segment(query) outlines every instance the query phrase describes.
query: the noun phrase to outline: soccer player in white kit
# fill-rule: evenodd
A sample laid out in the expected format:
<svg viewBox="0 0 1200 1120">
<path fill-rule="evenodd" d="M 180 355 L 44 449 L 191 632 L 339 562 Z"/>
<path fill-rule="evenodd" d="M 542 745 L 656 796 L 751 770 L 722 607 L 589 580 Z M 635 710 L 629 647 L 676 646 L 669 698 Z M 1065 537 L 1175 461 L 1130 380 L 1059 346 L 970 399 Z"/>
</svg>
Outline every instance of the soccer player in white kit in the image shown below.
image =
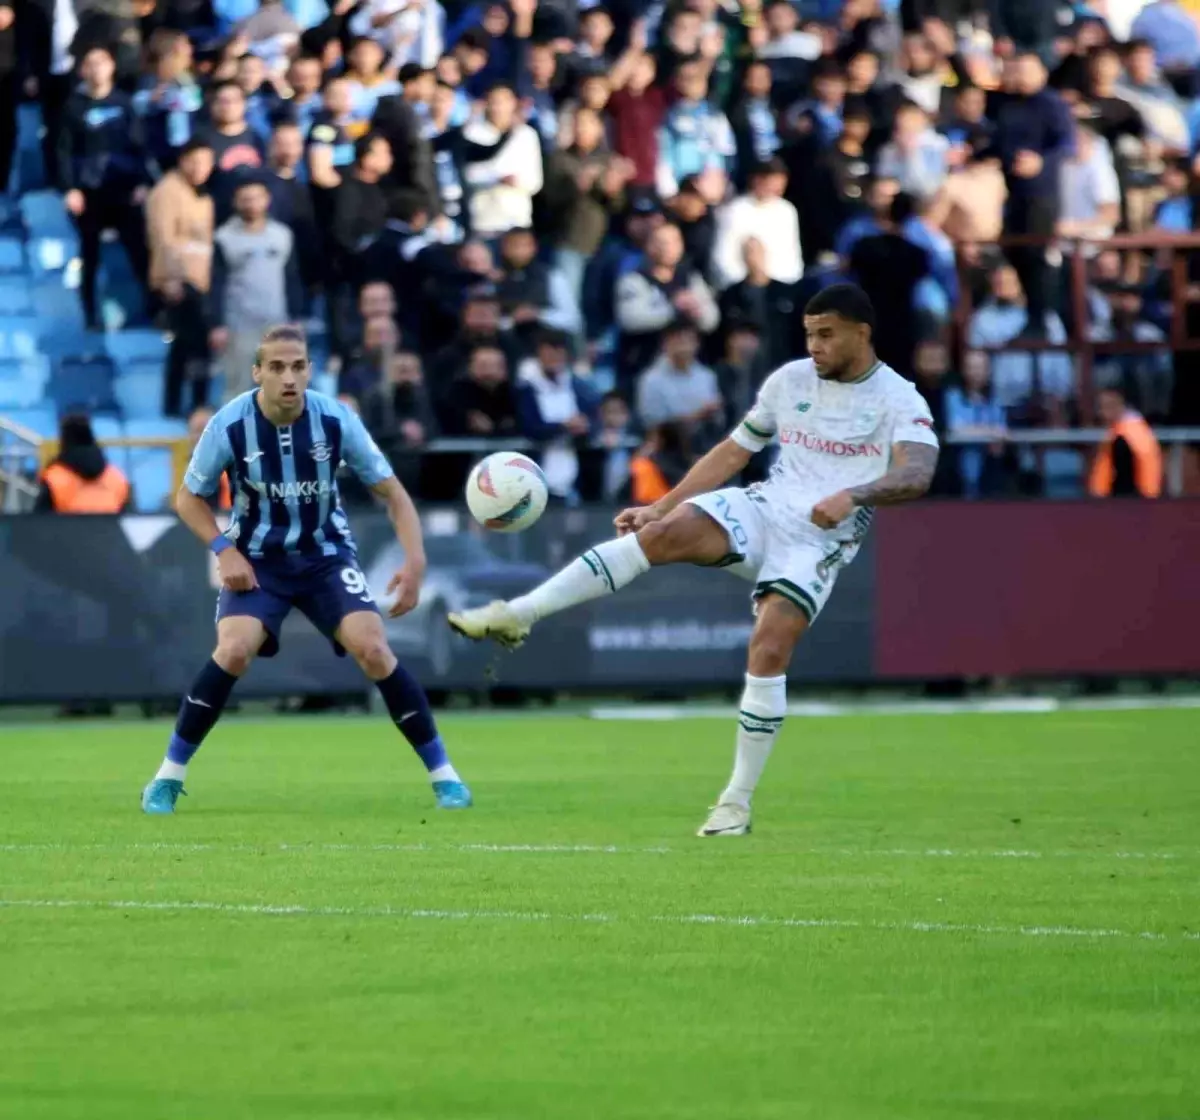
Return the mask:
<svg viewBox="0 0 1200 1120">
<path fill-rule="evenodd" d="M 911 382 L 877 359 L 872 346 L 873 310 L 866 293 L 852 284 L 836 284 L 815 295 L 804 310 L 804 323 L 810 358 L 785 364 L 765 379 L 753 408 L 731 435 L 700 459 L 672 491 L 653 505 L 623 511 L 615 520 L 618 538 L 599 544 L 525 596 L 448 616 L 451 627 L 472 639 L 490 638 L 513 649 L 525 640 L 535 622 L 567 608 L 618 590 L 654 566 L 679 562 L 722 567 L 753 582 L 755 618 L 740 709 L 733 774 L 698 835 L 743 835 L 751 830 L 750 802 L 786 713 L 786 672 L 795 646 L 827 602 L 841 568 L 852 561 L 869 526 L 874 507 L 910 501 L 926 493 L 935 470 L 939 446 L 928 407 Z M 752 455 L 776 441 L 781 449 L 767 482 L 744 488 L 720 488 L 744 469 Z"/>
</svg>

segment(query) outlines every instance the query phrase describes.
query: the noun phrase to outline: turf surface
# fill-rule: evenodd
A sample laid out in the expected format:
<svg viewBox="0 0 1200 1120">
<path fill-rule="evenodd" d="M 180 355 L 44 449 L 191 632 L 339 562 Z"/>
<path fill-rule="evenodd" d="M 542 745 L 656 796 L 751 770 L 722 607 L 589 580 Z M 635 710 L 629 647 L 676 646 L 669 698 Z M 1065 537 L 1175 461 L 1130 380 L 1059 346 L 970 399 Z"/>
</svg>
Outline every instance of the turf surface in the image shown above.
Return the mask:
<svg viewBox="0 0 1200 1120">
<path fill-rule="evenodd" d="M 141 817 L 136 795 L 156 764 L 167 729 L 146 724 L 0 728 L 0 1116 L 17 1118 L 505 1118 L 832 1120 L 1049 1117 L 1184 1120 L 1200 1111 L 1200 715 L 1166 712 L 792 720 L 767 773 L 751 838 L 702 841 L 691 835 L 728 770 L 731 722 L 597 723 L 577 718 L 445 720 L 445 729 L 479 806 L 460 815 L 433 811 L 417 765 L 385 722 L 349 718 L 226 723 L 200 755 L 175 818 Z"/>
</svg>

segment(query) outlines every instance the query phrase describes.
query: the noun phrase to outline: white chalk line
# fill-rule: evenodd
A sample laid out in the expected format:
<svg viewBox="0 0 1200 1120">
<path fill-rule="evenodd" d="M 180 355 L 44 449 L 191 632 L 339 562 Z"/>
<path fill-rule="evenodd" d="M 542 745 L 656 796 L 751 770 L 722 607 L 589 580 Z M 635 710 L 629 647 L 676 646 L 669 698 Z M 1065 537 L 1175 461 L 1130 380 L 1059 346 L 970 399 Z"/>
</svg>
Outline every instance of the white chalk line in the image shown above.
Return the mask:
<svg viewBox="0 0 1200 1120">
<path fill-rule="evenodd" d="M 399 907 L 351 907 L 182 901 L 51 899 L 0 899 L 0 909 L 148 911 L 153 912 L 196 912 L 269 917 L 333 917 L 460 922 L 514 922 L 531 923 L 696 925 L 743 928 L 820 929 L 931 934 L 954 934 L 1100 940 L 1200 941 L 1200 932 L 1186 931 L 1176 936 L 1159 932 L 1064 926 L 1014 926 L 926 921 L 872 921 L 832 918 L 786 918 L 765 916 L 697 914 L 630 916 L 604 912 L 571 914 L 535 911 L 403 908 Z"/>
<path fill-rule="evenodd" d="M 644 855 L 683 854 L 714 847 L 714 843 L 696 844 L 686 849 L 660 846 L 465 843 L 461 844 L 339 843 L 235 843 L 164 841 L 160 842 L 96 843 L 50 842 L 0 843 L 0 853 L 20 853 L 90 851 L 204 852 L 312 854 L 322 852 L 435 854 L 439 853 Z M 1200 852 L 1189 853 L 1171 852 L 1001 849 L 901 848 L 769 848 L 757 854 L 804 856 L 823 858 L 867 858 L 1038 861 L 1042 860 L 1107 859 L 1126 861 L 1184 861 L 1200 858 Z M 741 845 L 747 852 L 756 851 L 748 844 Z M 721 847 L 734 850 L 733 845 L 724 842 Z"/>
</svg>

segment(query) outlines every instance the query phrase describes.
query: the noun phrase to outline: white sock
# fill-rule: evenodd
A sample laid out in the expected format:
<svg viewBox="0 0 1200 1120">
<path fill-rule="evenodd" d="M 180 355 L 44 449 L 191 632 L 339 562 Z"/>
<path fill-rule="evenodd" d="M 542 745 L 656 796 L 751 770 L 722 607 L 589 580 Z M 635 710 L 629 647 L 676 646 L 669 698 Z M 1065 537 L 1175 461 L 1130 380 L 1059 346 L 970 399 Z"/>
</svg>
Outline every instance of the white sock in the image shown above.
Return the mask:
<svg viewBox="0 0 1200 1120">
<path fill-rule="evenodd" d="M 440 766 L 429 772 L 429 777 L 431 782 L 445 781 L 462 781 L 454 766 L 447 762 Z"/>
<path fill-rule="evenodd" d="M 156 775 L 156 779 L 171 779 L 181 781 L 185 780 L 188 765 L 174 762 L 165 757 Z"/>
<path fill-rule="evenodd" d="M 509 606 L 525 625 L 531 625 L 542 619 L 571 607 L 617 591 L 648 570 L 650 565 L 635 534 L 629 535 L 602 543 L 587 552 L 530 592 L 509 602 Z"/>
<path fill-rule="evenodd" d="M 747 673 L 740 706 L 734 769 L 728 785 L 720 798 L 721 802 L 732 802 L 748 807 L 766 764 L 786 713 L 786 676 L 763 678 Z"/>
</svg>

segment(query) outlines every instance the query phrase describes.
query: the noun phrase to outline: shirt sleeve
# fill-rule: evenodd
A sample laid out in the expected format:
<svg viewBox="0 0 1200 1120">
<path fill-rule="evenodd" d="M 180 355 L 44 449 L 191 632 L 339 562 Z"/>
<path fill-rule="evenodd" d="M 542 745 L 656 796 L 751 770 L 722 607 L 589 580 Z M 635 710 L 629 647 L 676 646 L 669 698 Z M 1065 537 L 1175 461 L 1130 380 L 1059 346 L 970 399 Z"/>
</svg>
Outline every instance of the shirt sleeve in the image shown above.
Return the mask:
<svg viewBox="0 0 1200 1120">
<path fill-rule="evenodd" d="M 779 382 L 779 375 L 778 371 L 768 377 L 761 387 L 755 402 L 743 420 L 734 430 L 730 437 L 738 444 L 749 451 L 756 452 L 765 448 L 774 440 L 777 430 L 777 408 L 775 399 Z"/>
<path fill-rule="evenodd" d="M 365 485 L 370 487 L 394 476 L 394 470 L 366 429 L 360 418 L 348 408 L 343 405 L 340 417 L 342 425 L 342 456 L 346 464 Z"/>
<path fill-rule="evenodd" d="M 218 492 L 221 477 L 235 459 L 224 422 L 219 421 L 219 417 L 214 417 L 205 428 L 194 450 L 184 477 L 184 486 L 195 496 L 207 497 Z"/>
<path fill-rule="evenodd" d="M 918 443 L 938 447 L 939 443 L 934 427 L 932 415 L 927 403 L 915 389 L 911 387 L 897 399 L 893 420 L 892 443 Z"/>
</svg>

